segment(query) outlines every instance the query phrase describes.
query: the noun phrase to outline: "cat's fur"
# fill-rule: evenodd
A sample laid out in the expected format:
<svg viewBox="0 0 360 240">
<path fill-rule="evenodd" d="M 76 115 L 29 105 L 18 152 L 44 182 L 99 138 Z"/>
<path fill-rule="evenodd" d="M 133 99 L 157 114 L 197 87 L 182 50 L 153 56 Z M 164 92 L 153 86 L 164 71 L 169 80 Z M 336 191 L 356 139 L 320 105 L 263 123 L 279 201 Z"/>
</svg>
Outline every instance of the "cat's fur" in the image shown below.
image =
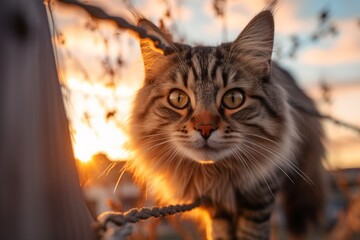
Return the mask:
<svg viewBox="0 0 360 240">
<path fill-rule="evenodd" d="M 295 234 L 303 234 L 308 223 L 319 221 L 324 199 L 324 189 L 323 168 L 320 160 L 325 152 L 321 141 L 322 131 L 319 121 L 294 109 L 291 104 L 297 104 L 316 111 L 313 103 L 296 84 L 291 76 L 276 64 L 271 62 L 274 32 L 274 23 L 271 11 L 267 10 L 257 15 L 246 27 L 234 42 L 226 43 L 216 47 L 193 47 L 171 42 L 168 37 L 147 20 L 140 20 L 139 25 L 158 38 L 174 52 L 165 55 L 151 47 L 150 42 L 142 41 L 141 46 L 145 68 L 145 81 L 135 100 L 130 123 L 132 144 L 138 156 L 129 163 L 129 168 L 140 182 L 144 183 L 158 198 L 162 203 L 175 203 L 190 202 L 200 197 L 205 197 L 209 200 L 204 208 L 215 222 L 219 220 L 228 222 L 226 234 L 214 231 L 211 236 L 218 239 L 267 239 L 269 235 L 269 220 L 274 204 L 275 196 L 279 189 L 283 189 L 289 228 Z M 242 92 L 245 99 L 242 105 L 234 109 L 228 109 L 224 104 L 223 96 L 230 88 Z M 189 102 L 184 109 L 178 109 L 170 104 L 169 95 L 174 89 L 181 89 L 189 98 Z"/>
</svg>

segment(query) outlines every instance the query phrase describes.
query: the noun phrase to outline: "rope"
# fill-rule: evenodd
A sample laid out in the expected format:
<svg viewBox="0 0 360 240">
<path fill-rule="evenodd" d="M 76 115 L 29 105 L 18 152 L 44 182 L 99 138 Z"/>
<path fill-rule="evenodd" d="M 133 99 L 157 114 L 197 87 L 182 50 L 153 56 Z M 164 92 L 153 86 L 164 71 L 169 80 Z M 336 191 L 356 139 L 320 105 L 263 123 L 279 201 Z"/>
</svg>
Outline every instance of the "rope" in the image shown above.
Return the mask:
<svg viewBox="0 0 360 240">
<path fill-rule="evenodd" d="M 112 223 L 119 227 L 124 226 L 128 223 L 136 223 L 140 221 L 149 219 L 150 218 L 156 218 L 163 217 L 175 214 L 192 210 L 202 204 L 203 200 L 200 198 L 195 201 L 189 204 L 184 204 L 172 205 L 164 207 L 160 207 L 146 208 L 146 207 L 139 209 L 136 208 L 124 213 L 118 212 L 111 212 L 111 211 L 103 213 L 98 217 L 98 221 L 95 225 L 95 229 L 96 229 L 100 236 L 103 236 L 108 229 L 108 224 Z"/>
</svg>

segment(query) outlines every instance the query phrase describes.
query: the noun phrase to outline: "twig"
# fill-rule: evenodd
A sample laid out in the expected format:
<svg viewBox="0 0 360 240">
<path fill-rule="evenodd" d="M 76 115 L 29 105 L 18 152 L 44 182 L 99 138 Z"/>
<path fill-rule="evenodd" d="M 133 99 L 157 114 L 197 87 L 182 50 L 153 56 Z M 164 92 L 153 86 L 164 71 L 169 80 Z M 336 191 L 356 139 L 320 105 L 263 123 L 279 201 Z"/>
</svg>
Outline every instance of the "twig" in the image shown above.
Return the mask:
<svg viewBox="0 0 360 240">
<path fill-rule="evenodd" d="M 82 3 L 75 0 L 58 0 L 58 1 L 63 3 L 68 4 L 75 6 L 77 6 L 83 9 L 94 18 L 98 19 L 107 20 L 114 22 L 119 28 L 124 29 L 130 30 L 130 32 L 134 34 L 137 38 L 146 39 L 150 40 L 153 43 L 154 47 L 162 51 L 166 55 L 167 55 L 173 52 L 173 50 L 161 42 L 161 40 L 155 36 L 148 34 L 145 29 L 136 26 L 128 22 L 124 19 L 120 17 L 110 15 L 100 8 L 95 6 Z"/>
<path fill-rule="evenodd" d="M 354 131 L 360 134 L 360 127 L 358 127 L 349 123 L 339 120 L 328 115 L 323 114 L 315 110 L 308 109 L 294 102 L 290 102 L 291 106 L 292 106 L 296 109 L 304 113 L 318 118 L 323 119 L 330 121 L 335 124 L 346 128 Z"/>
</svg>

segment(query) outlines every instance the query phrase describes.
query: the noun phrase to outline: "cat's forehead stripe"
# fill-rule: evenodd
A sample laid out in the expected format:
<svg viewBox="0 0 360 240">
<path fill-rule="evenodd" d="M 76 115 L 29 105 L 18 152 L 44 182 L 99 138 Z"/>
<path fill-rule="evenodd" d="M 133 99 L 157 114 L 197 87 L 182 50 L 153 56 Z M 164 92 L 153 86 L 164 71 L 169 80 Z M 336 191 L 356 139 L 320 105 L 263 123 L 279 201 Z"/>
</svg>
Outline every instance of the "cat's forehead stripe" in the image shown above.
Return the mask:
<svg viewBox="0 0 360 240">
<path fill-rule="evenodd" d="M 209 62 L 208 67 L 207 76 L 211 78 L 212 79 L 216 79 L 212 76 L 214 76 L 214 68 L 216 72 L 217 64 L 217 59 L 214 57 L 215 51 L 214 49 L 213 52 L 209 58 L 210 59 Z"/>
<path fill-rule="evenodd" d="M 176 73 L 172 75 L 173 81 L 183 85 L 184 87 L 188 88 L 192 88 L 197 84 L 209 82 L 217 83 L 218 86 L 227 87 L 230 77 L 231 77 L 226 69 L 225 60 L 224 61 L 225 54 L 220 47 L 194 47 L 184 52 L 181 58 L 184 60 L 181 62 L 187 66 L 187 71 L 182 68 L 177 68 L 173 71 Z"/>
<path fill-rule="evenodd" d="M 190 64 L 191 69 L 194 76 L 195 80 L 198 80 L 199 79 L 199 75 L 197 69 L 196 55 L 194 55 L 190 60 L 189 64 Z"/>
<path fill-rule="evenodd" d="M 197 59 L 199 64 L 199 68 L 201 75 L 201 80 L 203 81 L 207 81 L 211 79 L 208 79 L 209 74 L 208 73 L 209 66 L 211 62 L 212 57 L 211 54 L 211 49 L 205 48 L 197 54 Z"/>
<path fill-rule="evenodd" d="M 182 84 L 181 83 L 186 87 L 187 87 L 187 81 L 188 77 L 187 74 L 182 74 L 182 71 L 175 71 L 173 75 L 173 77 L 176 79 L 172 79 L 178 84 Z"/>
<path fill-rule="evenodd" d="M 218 48 L 208 47 L 198 47 L 196 48 L 190 49 L 187 53 L 185 57 L 188 65 L 192 70 L 196 81 L 204 81 L 215 80 L 217 69 L 222 65 L 223 61 L 223 55 Z"/>
<path fill-rule="evenodd" d="M 209 68 L 210 76 L 214 79 L 216 77 L 216 73 L 219 68 L 223 66 L 224 60 L 224 56 L 220 48 L 218 46 L 216 49 L 215 47 L 214 53 L 212 57 L 214 60 L 214 66 L 213 64 L 212 68 Z"/>
<path fill-rule="evenodd" d="M 170 73 L 170 80 L 173 84 L 174 83 L 178 82 L 179 78 L 179 72 L 178 71 L 174 71 Z"/>
<path fill-rule="evenodd" d="M 188 73 L 184 72 L 183 76 L 182 74 L 182 80 L 183 84 L 187 89 L 188 85 L 188 77 L 189 79 Z"/>
<path fill-rule="evenodd" d="M 227 71 L 222 71 L 222 75 L 220 76 L 222 76 L 223 86 L 225 89 L 227 87 L 228 79 L 228 75 Z"/>
<path fill-rule="evenodd" d="M 196 78 L 194 74 L 194 71 L 191 69 L 189 69 L 187 75 L 188 82 L 188 86 L 192 89 L 194 89 L 195 83 L 195 78 Z"/>
</svg>

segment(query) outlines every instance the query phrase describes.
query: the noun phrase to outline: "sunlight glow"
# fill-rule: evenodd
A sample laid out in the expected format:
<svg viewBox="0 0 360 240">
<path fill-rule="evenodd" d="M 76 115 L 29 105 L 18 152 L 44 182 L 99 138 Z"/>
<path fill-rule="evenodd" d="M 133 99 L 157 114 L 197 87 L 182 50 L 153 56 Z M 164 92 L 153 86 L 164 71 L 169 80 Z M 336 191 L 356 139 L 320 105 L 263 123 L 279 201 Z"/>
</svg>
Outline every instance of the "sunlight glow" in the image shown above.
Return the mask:
<svg viewBox="0 0 360 240">
<path fill-rule="evenodd" d="M 76 158 L 83 162 L 87 162 L 91 160 L 92 156 L 96 154 L 101 152 L 106 154 L 109 159 L 116 160 L 126 160 L 131 157 L 131 152 L 125 149 L 125 146 L 128 139 L 126 135 L 120 131 L 119 131 L 113 126 L 106 126 L 105 124 L 99 126 L 99 129 L 105 129 L 100 136 L 93 133 L 93 130 L 82 127 L 79 127 L 77 131 L 74 135 L 74 141 L 73 145 Z"/>
<path fill-rule="evenodd" d="M 73 94 L 70 97 L 70 102 L 68 108 L 72 131 L 74 153 L 76 158 L 83 162 L 87 162 L 91 160 L 93 155 L 100 153 L 105 153 L 110 160 L 127 160 L 131 158 L 132 154 L 127 148 L 128 141 L 128 137 L 126 133 L 126 119 L 129 114 L 132 98 L 135 91 L 133 87 L 121 85 L 111 88 L 107 87 L 100 83 L 93 83 L 83 80 L 78 76 L 68 76 L 66 84 Z"/>
<path fill-rule="evenodd" d="M 199 224 L 199 228 L 203 229 L 207 232 L 205 232 L 206 236 L 206 239 L 211 240 L 213 240 L 212 231 L 212 225 L 213 223 L 210 215 L 208 211 L 202 208 L 197 208 L 188 213 L 183 214 L 186 216 L 186 215 L 190 216 L 190 218 L 196 219 L 198 224 Z"/>
</svg>

